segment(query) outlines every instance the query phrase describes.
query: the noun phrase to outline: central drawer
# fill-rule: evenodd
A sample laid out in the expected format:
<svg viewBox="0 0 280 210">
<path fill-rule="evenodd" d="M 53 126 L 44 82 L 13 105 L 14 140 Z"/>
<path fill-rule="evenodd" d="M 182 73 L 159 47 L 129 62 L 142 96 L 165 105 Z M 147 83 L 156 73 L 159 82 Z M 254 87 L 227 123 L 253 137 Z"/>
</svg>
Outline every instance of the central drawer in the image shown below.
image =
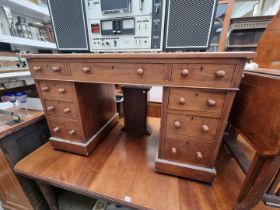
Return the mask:
<svg viewBox="0 0 280 210">
<path fill-rule="evenodd" d="M 189 111 L 208 112 L 215 113 L 215 115 L 220 116 L 222 111 L 226 95 L 226 92 L 220 92 L 206 91 L 194 90 L 183 88 L 170 88 L 168 104 L 168 109 L 180 110 Z"/>
<path fill-rule="evenodd" d="M 74 86 L 72 82 L 54 81 L 38 81 L 38 83 L 42 97 L 46 99 L 53 99 L 60 100 L 65 101 L 63 100 L 69 101 L 73 101 L 74 93 Z"/>
<path fill-rule="evenodd" d="M 192 137 L 199 140 L 216 140 L 216 135 L 220 119 L 216 118 L 204 117 L 184 114 L 167 113 L 167 124 L 166 133 L 167 137 L 172 137 L 177 135 L 181 136 Z"/>
<path fill-rule="evenodd" d="M 57 137 L 65 139 L 72 140 L 80 142 L 84 142 L 86 140 L 85 139 L 81 126 L 81 124 L 74 120 L 64 119 L 56 118 L 52 117 L 48 117 L 48 121 L 50 125 L 50 130 L 53 137 Z"/>
<path fill-rule="evenodd" d="M 78 116 L 77 111 L 75 107 L 75 104 L 71 102 L 66 102 L 54 100 L 45 100 L 45 111 L 48 116 L 62 117 L 64 118 L 73 119 L 77 119 Z"/>
<path fill-rule="evenodd" d="M 124 83 L 124 81 L 128 83 L 132 83 L 151 84 L 160 83 L 164 80 L 165 66 L 164 64 L 159 64 L 121 63 L 71 63 L 70 66 L 73 80 L 77 80 L 107 82 Z"/>
</svg>

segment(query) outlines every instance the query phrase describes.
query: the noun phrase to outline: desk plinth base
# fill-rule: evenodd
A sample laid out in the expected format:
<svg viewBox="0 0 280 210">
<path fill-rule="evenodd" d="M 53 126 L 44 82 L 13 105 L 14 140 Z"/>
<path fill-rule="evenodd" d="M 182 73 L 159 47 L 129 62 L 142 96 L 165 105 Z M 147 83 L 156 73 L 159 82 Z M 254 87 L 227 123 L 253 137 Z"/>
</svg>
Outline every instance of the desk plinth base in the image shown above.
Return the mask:
<svg viewBox="0 0 280 210">
<path fill-rule="evenodd" d="M 51 137 L 50 140 L 51 145 L 56 149 L 74 153 L 82 155 L 89 156 L 92 151 L 97 145 L 109 132 L 118 122 L 119 116 L 117 112 L 99 131 L 97 131 L 87 142 L 81 143 L 83 142 L 77 142 L 64 139 L 55 137 Z"/>
<path fill-rule="evenodd" d="M 210 183 L 213 181 L 216 175 L 216 171 L 215 168 L 209 168 L 198 166 L 182 163 L 180 163 L 168 160 L 157 158 L 156 160 L 155 167 L 157 172 L 169 174 L 191 179 L 194 180 Z"/>
</svg>

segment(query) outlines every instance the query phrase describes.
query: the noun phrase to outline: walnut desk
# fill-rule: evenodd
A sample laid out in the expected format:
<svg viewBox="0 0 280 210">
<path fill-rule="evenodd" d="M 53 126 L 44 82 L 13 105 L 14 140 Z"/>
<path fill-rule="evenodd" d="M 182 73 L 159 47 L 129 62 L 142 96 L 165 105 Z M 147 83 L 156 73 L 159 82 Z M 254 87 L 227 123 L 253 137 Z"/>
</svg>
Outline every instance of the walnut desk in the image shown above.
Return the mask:
<svg viewBox="0 0 280 210">
<path fill-rule="evenodd" d="M 88 155 L 118 121 L 115 104 L 114 88 L 113 84 L 155 85 L 164 87 L 160 133 L 160 144 L 155 166 L 157 171 L 207 182 L 211 182 L 216 174 L 215 165 L 222 138 L 234 97 L 240 82 L 246 60 L 251 59 L 255 53 L 251 52 L 230 52 L 226 53 L 163 53 L 117 54 L 56 54 L 24 55 L 28 60 L 32 76 L 35 80 L 44 108 L 52 136 L 50 139 L 52 147 L 84 155 Z"/>
</svg>

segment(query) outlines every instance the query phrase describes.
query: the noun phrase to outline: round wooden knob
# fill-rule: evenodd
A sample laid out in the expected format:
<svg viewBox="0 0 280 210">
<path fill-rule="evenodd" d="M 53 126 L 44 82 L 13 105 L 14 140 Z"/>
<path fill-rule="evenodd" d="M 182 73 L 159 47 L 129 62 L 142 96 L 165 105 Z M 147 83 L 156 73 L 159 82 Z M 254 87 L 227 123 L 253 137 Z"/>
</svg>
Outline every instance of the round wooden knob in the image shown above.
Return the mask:
<svg viewBox="0 0 280 210">
<path fill-rule="evenodd" d="M 55 127 L 54 129 L 53 127 L 53 132 L 57 133 L 58 131 L 59 133 L 60 129 L 59 127 Z"/>
<path fill-rule="evenodd" d="M 40 89 L 44 92 L 48 91 L 50 89 L 46 86 L 44 87 L 43 87 Z"/>
<path fill-rule="evenodd" d="M 207 103 L 209 107 L 210 106 L 211 107 L 215 107 L 216 105 L 216 101 L 212 99 L 208 99 Z"/>
<path fill-rule="evenodd" d="M 51 69 L 55 72 L 56 72 L 60 71 L 60 67 L 56 66 L 53 66 Z"/>
<path fill-rule="evenodd" d="M 217 70 L 215 74 L 217 78 L 223 78 L 226 74 L 226 72 L 222 70 L 218 70 L 218 72 Z"/>
<path fill-rule="evenodd" d="M 209 132 L 209 128 L 208 125 L 202 125 L 202 131 L 207 132 Z"/>
<path fill-rule="evenodd" d="M 71 135 L 75 134 L 76 132 L 76 131 L 72 129 L 72 131 L 71 129 L 68 133 Z"/>
<path fill-rule="evenodd" d="M 180 97 L 179 102 L 180 105 L 184 105 L 186 101 L 185 100 L 183 97 Z"/>
<path fill-rule="evenodd" d="M 140 68 L 137 69 L 137 74 L 139 75 L 143 75 L 144 73 L 144 69 Z"/>
<path fill-rule="evenodd" d="M 48 106 L 47 109 L 48 110 L 50 111 L 55 109 L 55 107 L 53 106 Z"/>
<path fill-rule="evenodd" d="M 64 88 L 59 88 L 58 91 L 60 93 L 65 93 L 66 91 L 66 89 Z"/>
<path fill-rule="evenodd" d="M 174 155 L 175 154 L 177 153 L 177 149 L 174 147 L 172 147 L 171 151 Z"/>
<path fill-rule="evenodd" d="M 68 107 L 63 110 L 65 113 L 71 112 L 70 111 L 70 107 L 69 109 Z"/>
<path fill-rule="evenodd" d="M 175 121 L 174 124 L 175 129 L 176 128 L 180 128 L 181 126 L 181 125 L 180 121 Z"/>
<path fill-rule="evenodd" d="M 188 69 L 184 69 L 181 71 L 181 75 L 184 77 L 188 76 L 189 74 L 189 70 Z"/>
<path fill-rule="evenodd" d="M 42 68 L 38 66 L 34 66 L 33 69 L 35 71 L 41 71 L 42 69 Z"/>
<path fill-rule="evenodd" d="M 89 73 L 90 71 L 90 67 L 83 67 L 82 70 L 84 73 Z"/>
<path fill-rule="evenodd" d="M 199 151 L 197 153 L 196 152 L 197 158 L 202 159 L 203 157 L 202 153 Z"/>
</svg>

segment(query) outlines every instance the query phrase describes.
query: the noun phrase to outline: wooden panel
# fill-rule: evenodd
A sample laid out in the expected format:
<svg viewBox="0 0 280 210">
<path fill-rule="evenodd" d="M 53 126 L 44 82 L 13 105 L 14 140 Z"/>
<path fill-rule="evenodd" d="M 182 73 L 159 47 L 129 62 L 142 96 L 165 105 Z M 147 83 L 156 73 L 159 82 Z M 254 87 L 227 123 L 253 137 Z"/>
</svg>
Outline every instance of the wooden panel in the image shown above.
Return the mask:
<svg viewBox="0 0 280 210">
<path fill-rule="evenodd" d="M 225 92 L 202 91 L 198 90 L 192 90 L 180 88 L 170 88 L 169 99 L 168 108 L 170 109 L 181 110 L 191 111 L 206 112 L 210 112 L 214 113 L 218 116 L 220 116 L 222 111 L 226 94 Z"/>
<path fill-rule="evenodd" d="M 238 130 L 246 136 L 253 147 L 262 155 L 275 155 L 279 153 L 280 149 L 280 97 L 279 99 L 280 82 L 279 77 L 273 77 L 268 75 L 258 74 L 248 72 L 243 79 L 240 88 L 240 90 L 237 95 L 231 112 L 230 121 Z"/>
<path fill-rule="evenodd" d="M 85 136 L 85 138 L 89 138 L 97 132 L 98 132 L 100 128 L 106 124 L 116 113 L 116 105 L 115 90 L 114 85 L 108 84 L 95 84 L 79 83 L 75 83 L 76 96 L 78 103 L 79 111 L 81 118 L 82 125 Z"/>
<path fill-rule="evenodd" d="M 263 34 L 258 44 L 257 51 L 257 55 L 254 61 L 259 64 L 260 67 L 265 68 L 280 69 L 280 50 L 279 52 L 280 44 L 280 27 L 279 29 L 280 21 L 280 13 L 278 10 L 278 12 L 273 18 Z"/>
<path fill-rule="evenodd" d="M 50 129 L 52 136 L 56 137 L 63 138 L 76 141 L 83 142 L 85 141 L 85 137 L 80 124 L 78 121 L 62 119 L 52 117 L 48 117 L 47 119 L 50 127 Z"/>
<path fill-rule="evenodd" d="M 161 109 L 162 103 L 156 102 L 149 102 L 148 105 L 148 116 L 152 117 L 156 117 L 161 118 Z"/>
<path fill-rule="evenodd" d="M 227 88 L 232 86 L 233 77 L 236 65 L 216 64 L 173 64 L 171 77 L 171 81 L 175 83 L 175 84 L 195 86 L 212 87 L 222 87 Z"/>
<path fill-rule="evenodd" d="M 55 62 L 30 62 L 29 64 L 32 77 L 37 78 L 47 78 L 54 77 L 58 79 L 59 78 L 64 78 L 69 75 L 69 71 L 68 67 L 65 63 Z"/>
<path fill-rule="evenodd" d="M 209 167 L 210 161 L 213 155 L 214 150 L 214 144 L 212 143 L 201 142 L 195 141 L 191 141 L 184 139 L 176 138 L 166 138 L 164 144 L 163 149 L 163 153 L 161 158 L 178 161 L 180 162 L 191 163 L 197 165 L 197 164 L 203 166 Z"/>
<path fill-rule="evenodd" d="M 166 135 L 169 137 L 173 137 L 177 135 L 180 135 L 188 137 L 192 137 L 199 140 L 216 140 L 219 121 L 219 119 L 217 118 L 213 118 L 197 116 L 192 115 L 182 114 L 168 113 L 167 118 L 167 122 Z"/>
<path fill-rule="evenodd" d="M 159 64 L 131 63 L 127 64 L 123 63 L 113 63 L 107 62 L 109 63 L 71 63 L 70 66 L 73 80 L 94 81 L 99 82 L 113 82 L 117 83 L 119 82 L 123 83 L 125 80 L 125 83 L 135 82 L 145 84 L 156 84 L 161 82 L 164 80 L 165 64 Z"/>
<path fill-rule="evenodd" d="M 38 81 L 39 86 L 42 97 L 46 99 L 55 99 L 63 101 L 73 101 L 73 96 L 74 92 L 73 83 L 69 82 L 57 81 Z"/>
<path fill-rule="evenodd" d="M 77 111 L 78 111 L 74 103 L 72 102 L 66 102 L 54 100 L 44 100 L 45 106 L 46 107 L 45 111 L 46 115 L 50 116 L 59 117 L 65 118 L 78 120 L 78 115 Z"/>
<path fill-rule="evenodd" d="M 5 158 L 5 157 L 1 149 L 0 150 L 0 196 L 3 207 L 9 209 L 28 210 L 33 209 L 22 189 L 17 179 Z"/>
</svg>

